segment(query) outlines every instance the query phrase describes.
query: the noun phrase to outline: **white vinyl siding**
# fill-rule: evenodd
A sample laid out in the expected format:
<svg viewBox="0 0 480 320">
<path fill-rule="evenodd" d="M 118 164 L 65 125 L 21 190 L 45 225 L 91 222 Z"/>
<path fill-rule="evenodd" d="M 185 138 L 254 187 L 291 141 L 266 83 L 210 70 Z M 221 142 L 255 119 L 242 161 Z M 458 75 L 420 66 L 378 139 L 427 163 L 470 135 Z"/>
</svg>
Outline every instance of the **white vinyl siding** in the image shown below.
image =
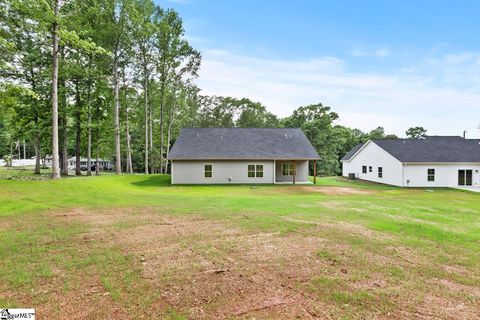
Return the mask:
<svg viewBox="0 0 480 320">
<path fill-rule="evenodd" d="M 309 165 L 309 161 L 305 160 L 296 160 L 295 163 L 295 168 L 296 172 L 295 181 L 298 182 L 308 182 Z M 277 159 L 276 166 L 276 182 L 293 182 L 293 175 L 282 175 L 283 168 L 283 164 L 287 163 L 291 163 L 291 161 L 278 161 Z"/>
<path fill-rule="evenodd" d="M 404 166 L 404 185 L 412 187 L 458 187 L 458 170 L 472 170 L 472 187 L 480 187 L 480 163 L 448 163 L 412 164 L 412 163 Z M 430 169 L 434 169 L 434 181 L 428 181 L 429 176 L 428 171 Z"/>
<path fill-rule="evenodd" d="M 230 184 L 228 183 L 236 184 L 243 183 L 247 184 L 252 183 L 273 183 L 273 161 L 243 161 L 239 160 L 229 161 L 186 161 L 174 160 L 172 163 L 172 184 Z M 249 165 L 254 165 L 258 176 L 251 178 L 248 177 Z M 206 178 L 205 176 L 205 165 L 212 165 L 212 178 Z M 257 166 L 263 166 L 261 171 Z M 260 176 L 260 171 L 262 176 Z"/>
<path fill-rule="evenodd" d="M 353 173 L 357 178 L 370 181 L 394 185 L 398 186 L 402 186 L 402 163 L 372 141 L 370 141 L 349 161 L 342 161 L 342 175 L 348 177 L 348 173 Z M 381 177 L 379 177 L 379 170 L 380 166 L 382 169 Z M 373 172 L 368 169 L 372 166 Z M 364 166 L 367 170 L 364 174 Z"/>
</svg>

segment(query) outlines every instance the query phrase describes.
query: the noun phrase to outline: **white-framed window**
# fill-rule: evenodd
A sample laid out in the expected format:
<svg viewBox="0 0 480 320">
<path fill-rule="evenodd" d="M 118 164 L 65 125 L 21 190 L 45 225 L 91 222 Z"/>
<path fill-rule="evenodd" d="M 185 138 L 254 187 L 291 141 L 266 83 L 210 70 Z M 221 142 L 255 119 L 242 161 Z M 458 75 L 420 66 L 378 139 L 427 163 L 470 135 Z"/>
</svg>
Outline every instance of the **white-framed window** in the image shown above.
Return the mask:
<svg viewBox="0 0 480 320">
<path fill-rule="evenodd" d="M 427 181 L 432 182 L 436 181 L 435 180 L 435 169 L 431 168 L 427 170 Z"/>
<path fill-rule="evenodd" d="M 263 165 L 257 164 L 249 164 L 248 167 L 248 172 L 247 174 L 249 178 L 263 178 Z"/>
<path fill-rule="evenodd" d="M 256 177 L 259 178 L 263 178 L 263 165 L 258 165 L 257 163 L 256 168 Z"/>
<path fill-rule="evenodd" d="M 369 172 L 371 173 L 373 171 L 373 167 L 371 166 L 369 166 Z"/>
<path fill-rule="evenodd" d="M 293 163 L 282 163 L 282 176 L 291 176 L 295 175 L 295 164 Z"/>
<path fill-rule="evenodd" d="M 383 178 L 383 168 L 382 167 L 378 167 L 378 178 Z"/>
<path fill-rule="evenodd" d="M 210 164 L 205 164 L 204 167 L 204 177 L 207 178 L 212 178 L 213 172 L 213 166 Z"/>
<path fill-rule="evenodd" d="M 365 174 L 367 173 L 367 166 L 363 165 L 365 166 L 362 166 L 362 173 Z"/>
</svg>

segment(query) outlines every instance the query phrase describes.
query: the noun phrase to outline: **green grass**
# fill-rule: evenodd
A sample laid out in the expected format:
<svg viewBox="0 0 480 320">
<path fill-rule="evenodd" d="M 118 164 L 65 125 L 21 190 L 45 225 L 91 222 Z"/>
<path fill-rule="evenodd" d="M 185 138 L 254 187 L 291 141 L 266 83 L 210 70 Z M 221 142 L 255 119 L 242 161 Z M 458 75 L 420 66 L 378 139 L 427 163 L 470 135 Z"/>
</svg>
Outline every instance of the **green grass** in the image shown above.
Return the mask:
<svg viewBox="0 0 480 320">
<path fill-rule="evenodd" d="M 186 217 L 193 215 L 227 223 L 252 233 L 271 232 L 283 235 L 295 234 L 307 237 L 321 237 L 328 245 L 318 247 L 315 258 L 327 265 L 331 274 L 319 275 L 300 287 L 314 293 L 321 300 L 339 307 L 337 313 L 344 316 L 367 315 L 374 310 L 389 312 L 400 295 L 394 288 L 398 286 L 419 297 L 426 292 L 425 286 L 435 279 L 446 279 L 463 285 L 480 286 L 480 254 L 480 194 L 447 189 L 438 189 L 428 192 L 424 189 L 405 189 L 333 177 L 317 178 L 317 186 L 351 187 L 370 191 L 366 194 L 330 195 L 312 191 L 315 186 L 293 187 L 287 185 L 231 186 L 172 186 L 168 175 L 132 175 L 68 178 L 53 182 L 47 179 L 31 181 L 29 172 L 14 173 L 2 167 L 0 174 L 0 289 L 15 288 L 34 303 L 41 304 L 49 300 L 49 295 L 33 295 L 32 289 L 38 290 L 57 277 L 60 269 L 63 275 L 61 288 L 66 294 L 76 289 L 84 275 L 97 275 L 114 303 L 134 305 L 137 310 L 147 310 L 162 294 L 142 279 L 141 266 L 136 256 L 121 246 L 107 247 L 100 242 L 82 243 L 82 238 L 92 227 L 82 222 L 64 222 L 51 212 L 63 213 L 74 208 L 89 210 L 130 208 L 133 216 L 144 207 L 154 208 L 159 215 Z M 372 274 L 379 274 L 393 289 L 377 291 L 350 288 L 351 283 L 371 280 Z M 192 245 L 186 242 L 194 253 L 219 262 L 227 248 L 218 248 L 202 243 Z M 122 232 L 141 225 L 125 221 L 117 221 L 107 227 L 111 231 Z M 403 263 L 373 264 L 367 257 L 372 254 L 398 260 Z M 0 304 L 10 306 L 22 305 L 17 298 L 0 294 Z M 175 319 L 189 318 L 173 307 L 165 311 L 164 317 Z M 463 274 L 446 272 L 441 266 L 452 266 L 466 269 Z M 339 277 L 337 273 L 340 268 L 348 269 L 348 277 Z M 397 248 L 410 252 L 411 256 L 398 257 Z M 364 233 L 346 228 L 362 228 Z"/>
</svg>

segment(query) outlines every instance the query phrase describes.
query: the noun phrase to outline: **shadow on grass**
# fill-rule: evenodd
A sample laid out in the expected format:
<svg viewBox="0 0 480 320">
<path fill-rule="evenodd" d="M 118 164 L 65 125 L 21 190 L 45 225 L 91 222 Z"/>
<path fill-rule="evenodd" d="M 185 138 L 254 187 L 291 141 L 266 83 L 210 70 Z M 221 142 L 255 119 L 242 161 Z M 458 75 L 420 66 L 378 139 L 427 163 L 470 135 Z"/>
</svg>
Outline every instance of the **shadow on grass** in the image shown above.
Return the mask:
<svg viewBox="0 0 480 320">
<path fill-rule="evenodd" d="M 131 182 L 131 184 L 136 186 L 143 187 L 156 187 L 167 186 L 171 186 L 171 180 L 170 175 L 151 174 L 153 175 L 145 175 L 143 180 Z"/>
</svg>

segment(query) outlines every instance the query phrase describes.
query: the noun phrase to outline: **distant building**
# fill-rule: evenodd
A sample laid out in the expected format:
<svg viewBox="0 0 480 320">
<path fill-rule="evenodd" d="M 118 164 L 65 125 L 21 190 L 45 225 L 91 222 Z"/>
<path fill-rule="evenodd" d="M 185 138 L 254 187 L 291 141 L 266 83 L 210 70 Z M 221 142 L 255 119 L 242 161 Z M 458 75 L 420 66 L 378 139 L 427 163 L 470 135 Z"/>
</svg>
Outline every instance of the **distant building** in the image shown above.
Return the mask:
<svg viewBox="0 0 480 320">
<path fill-rule="evenodd" d="M 100 170 L 110 170 L 113 168 L 113 164 L 110 160 L 100 159 L 99 160 L 99 166 Z M 67 162 L 68 170 L 75 170 L 76 166 L 76 157 L 70 157 Z M 80 158 L 80 167 L 85 170 L 86 170 L 87 166 L 87 158 Z M 96 158 L 92 158 L 91 161 L 91 165 L 94 166 L 96 165 Z"/>
<path fill-rule="evenodd" d="M 359 144 L 342 158 L 342 176 L 353 176 L 359 179 L 405 187 L 453 187 L 480 188 L 480 139 L 465 139 L 459 136 L 428 136 L 422 139 L 370 140 L 363 144 Z"/>
<path fill-rule="evenodd" d="M 171 161 L 171 178 L 172 184 L 224 184 L 295 183 L 308 183 L 309 169 L 309 161 L 314 161 L 314 172 L 316 168 L 316 162 L 320 157 L 301 129 L 284 128 L 280 129 L 270 128 L 194 128 L 182 130 L 170 152 L 169 157 Z"/>
</svg>

